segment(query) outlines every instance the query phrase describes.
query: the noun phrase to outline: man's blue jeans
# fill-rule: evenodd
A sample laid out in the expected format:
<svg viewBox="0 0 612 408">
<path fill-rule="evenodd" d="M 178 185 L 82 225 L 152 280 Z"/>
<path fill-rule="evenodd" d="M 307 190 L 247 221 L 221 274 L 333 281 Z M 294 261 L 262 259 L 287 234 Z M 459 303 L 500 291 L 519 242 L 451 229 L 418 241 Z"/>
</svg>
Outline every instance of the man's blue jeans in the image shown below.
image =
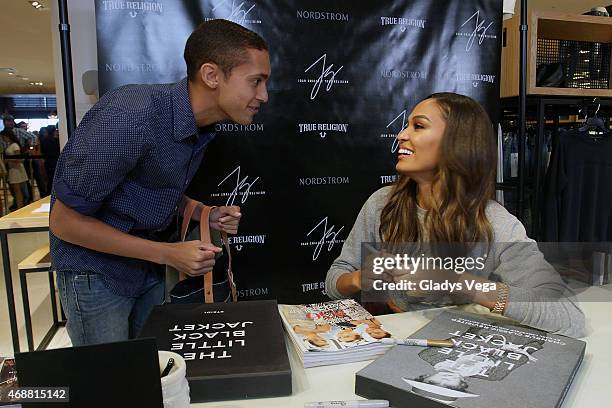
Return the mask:
<svg viewBox="0 0 612 408">
<path fill-rule="evenodd" d="M 138 336 L 153 306 L 163 303 L 165 294 L 165 287 L 163 277 L 153 273 L 149 273 L 139 297 L 128 297 L 116 295 L 105 286 L 103 279 L 99 274 L 82 271 L 58 271 L 57 280 L 62 305 L 67 318 L 67 331 L 74 346 L 121 341 Z"/>
</svg>

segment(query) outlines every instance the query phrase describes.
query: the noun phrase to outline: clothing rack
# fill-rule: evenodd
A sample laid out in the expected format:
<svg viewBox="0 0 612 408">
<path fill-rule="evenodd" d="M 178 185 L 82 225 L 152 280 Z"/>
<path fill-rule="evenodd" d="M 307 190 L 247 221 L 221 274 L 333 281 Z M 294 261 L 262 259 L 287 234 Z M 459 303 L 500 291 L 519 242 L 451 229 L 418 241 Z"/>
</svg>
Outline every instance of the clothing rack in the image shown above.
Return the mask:
<svg viewBox="0 0 612 408">
<path fill-rule="evenodd" d="M 528 96 L 526 102 L 525 127 L 528 119 L 534 119 L 536 131 L 535 138 L 535 149 L 532 157 L 534 169 L 533 177 L 527 177 L 525 169 L 526 159 L 526 153 L 524 148 L 526 140 L 519 135 L 518 141 L 519 145 L 519 177 L 511 182 L 497 183 L 496 189 L 501 191 L 526 192 L 530 199 L 528 204 L 531 211 L 531 222 L 526 226 L 529 236 L 537 240 L 540 238 L 541 209 L 544 198 L 542 194 L 546 173 L 545 151 L 544 146 L 546 142 L 545 135 L 548 120 L 552 120 L 553 132 L 553 138 L 557 136 L 557 131 L 561 124 L 559 116 L 578 115 L 580 107 L 593 103 L 593 98 L 554 97 L 546 96 Z M 517 104 L 516 97 L 502 98 L 502 112 L 500 120 L 502 124 L 515 119 L 520 125 L 520 113 L 515 112 Z M 612 97 L 609 98 L 597 98 L 600 105 L 599 117 L 612 116 Z M 516 216 L 525 224 L 525 206 L 519 206 L 520 194 L 516 195 Z M 521 169 L 523 178 L 520 176 Z"/>
</svg>

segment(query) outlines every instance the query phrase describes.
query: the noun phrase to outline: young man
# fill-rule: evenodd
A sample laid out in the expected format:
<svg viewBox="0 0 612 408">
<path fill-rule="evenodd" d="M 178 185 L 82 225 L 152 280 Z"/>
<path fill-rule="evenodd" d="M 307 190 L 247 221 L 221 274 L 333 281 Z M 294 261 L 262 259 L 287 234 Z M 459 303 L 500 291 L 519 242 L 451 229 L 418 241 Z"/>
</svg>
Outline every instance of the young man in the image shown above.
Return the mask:
<svg viewBox="0 0 612 408">
<path fill-rule="evenodd" d="M 214 136 L 214 123 L 229 119 L 244 125 L 251 123 L 260 106 L 268 100 L 266 82 L 271 72 L 267 44 L 257 34 L 229 21 L 214 20 L 201 24 L 187 40 L 184 53 L 188 77 L 173 85 L 128 85 L 109 92 L 87 113 L 60 155 L 53 186 L 50 231 L 52 264 L 57 272 L 61 300 L 68 319 L 67 328 L 74 346 L 122 340 L 138 334 L 152 306 L 161 303 L 164 296 L 163 265 L 168 264 L 192 277 L 212 270 L 215 254 L 220 248 L 197 241 L 166 243 L 158 238 L 159 232 L 167 228 L 185 201 L 184 192 L 199 167 L 207 144 Z M 239 207 L 217 207 L 212 211 L 210 224 L 213 229 L 236 233 L 241 214 Z"/>
</svg>

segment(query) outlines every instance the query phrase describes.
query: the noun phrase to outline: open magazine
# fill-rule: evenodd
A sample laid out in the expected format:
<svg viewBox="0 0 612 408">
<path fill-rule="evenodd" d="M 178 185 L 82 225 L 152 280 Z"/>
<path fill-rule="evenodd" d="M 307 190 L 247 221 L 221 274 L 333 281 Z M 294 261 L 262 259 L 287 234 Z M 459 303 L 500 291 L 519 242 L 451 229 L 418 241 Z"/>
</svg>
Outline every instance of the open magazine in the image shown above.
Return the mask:
<svg viewBox="0 0 612 408">
<path fill-rule="evenodd" d="M 0 357 L 0 404 L 3 408 L 18 407 L 18 400 L 9 396 L 10 390 L 16 391 L 18 386 L 16 373 L 15 360 L 11 358 Z"/>
<path fill-rule="evenodd" d="M 392 337 L 391 333 L 383 327 L 379 321 L 354 300 L 348 299 L 320 303 L 301 305 L 279 305 L 280 314 L 285 328 L 290 337 L 295 351 L 299 356 L 305 367 L 345 363 L 372 359 L 388 350 L 390 346 L 382 343 L 380 339 Z"/>
</svg>

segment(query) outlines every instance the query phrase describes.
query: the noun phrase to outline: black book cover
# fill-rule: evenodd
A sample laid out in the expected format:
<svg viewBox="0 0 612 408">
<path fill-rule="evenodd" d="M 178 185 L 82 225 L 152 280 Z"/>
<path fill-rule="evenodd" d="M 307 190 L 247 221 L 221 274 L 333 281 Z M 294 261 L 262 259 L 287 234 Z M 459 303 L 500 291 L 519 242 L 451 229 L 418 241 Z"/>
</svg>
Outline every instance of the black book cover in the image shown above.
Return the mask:
<svg viewBox="0 0 612 408">
<path fill-rule="evenodd" d="M 195 304 L 175 304 L 156 306 L 152 311 L 141 333 L 141 337 L 156 337 L 158 349 L 172 351 L 181 355 L 186 360 L 191 402 L 197 402 L 282 396 L 290 395 L 292 391 L 290 366 L 277 304 L 274 300 L 231 303 Z"/>
<path fill-rule="evenodd" d="M 455 345 L 449 348 L 405 346 L 395 346 L 384 355 L 357 373 L 355 387 L 356 394 L 372 399 L 386 399 L 395 407 L 446 407 L 450 406 L 469 408 L 560 407 L 584 356 L 586 343 L 572 338 L 550 334 L 536 329 L 499 322 L 482 316 L 445 311 L 410 337 L 433 339 L 451 339 Z"/>
</svg>

